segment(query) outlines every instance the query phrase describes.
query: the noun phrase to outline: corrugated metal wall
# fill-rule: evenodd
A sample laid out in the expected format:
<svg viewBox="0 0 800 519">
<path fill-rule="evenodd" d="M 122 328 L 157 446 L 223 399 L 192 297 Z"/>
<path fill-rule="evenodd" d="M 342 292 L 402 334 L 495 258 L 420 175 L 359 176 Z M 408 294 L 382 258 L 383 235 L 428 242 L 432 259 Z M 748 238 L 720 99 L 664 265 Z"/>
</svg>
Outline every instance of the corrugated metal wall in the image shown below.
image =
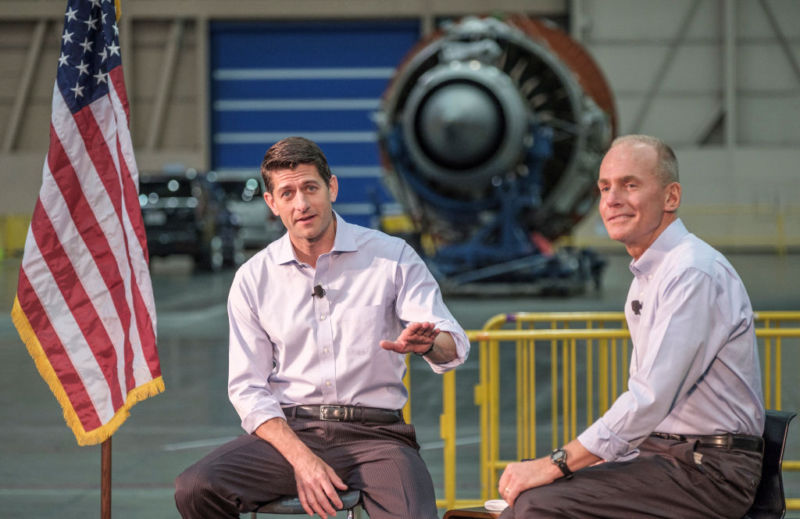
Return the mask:
<svg viewBox="0 0 800 519">
<path fill-rule="evenodd" d="M 397 65 L 419 37 L 419 22 L 401 21 L 367 23 L 363 22 L 231 23 L 211 23 L 211 38 L 212 166 L 222 176 L 256 174 L 265 151 L 272 144 L 285 136 L 300 135 L 316 141 L 326 154 L 334 174 L 339 178 L 340 192 L 335 208 L 348 221 L 369 226 L 374 223 L 375 202 L 385 205 L 392 200 L 382 184 L 376 128 L 371 115 L 378 109 L 380 98 Z"/>
</svg>

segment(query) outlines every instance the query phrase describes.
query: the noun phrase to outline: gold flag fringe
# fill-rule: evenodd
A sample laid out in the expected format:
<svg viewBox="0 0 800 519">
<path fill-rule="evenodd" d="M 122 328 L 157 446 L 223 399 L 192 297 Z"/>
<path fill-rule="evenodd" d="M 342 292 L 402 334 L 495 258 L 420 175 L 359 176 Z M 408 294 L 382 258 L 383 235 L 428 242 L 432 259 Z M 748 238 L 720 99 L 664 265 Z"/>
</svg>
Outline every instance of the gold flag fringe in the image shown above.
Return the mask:
<svg viewBox="0 0 800 519">
<path fill-rule="evenodd" d="M 63 410 L 64 419 L 75 435 L 78 444 L 82 446 L 99 444 L 111 437 L 124 422 L 130 414 L 130 409 L 137 403 L 145 399 L 163 392 L 165 388 L 163 377 L 160 376 L 131 390 L 127 395 L 125 403 L 106 424 L 90 431 L 84 429 L 70 401 L 38 339 L 16 296 L 11 314 L 13 322 L 21 338 L 34 361 L 38 371 L 50 388 Z"/>
</svg>

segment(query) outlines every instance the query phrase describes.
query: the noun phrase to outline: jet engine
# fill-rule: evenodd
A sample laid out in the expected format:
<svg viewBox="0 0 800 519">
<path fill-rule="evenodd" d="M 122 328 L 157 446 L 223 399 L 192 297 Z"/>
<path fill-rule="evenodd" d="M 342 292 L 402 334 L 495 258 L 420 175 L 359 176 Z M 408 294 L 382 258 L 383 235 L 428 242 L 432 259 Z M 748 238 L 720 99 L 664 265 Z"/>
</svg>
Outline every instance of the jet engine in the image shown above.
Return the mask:
<svg viewBox="0 0 800 519">
<path fill-rule="evenodd" d="M 615 106 L 606 80 L 587 52 L 565 33 L 550 23 L 519 15 L 503 19 L 470 17 L 448 24 L 413 49 L 398 68 L 383 97 L 378 117 L 379 141 L 387 185 L 413 223 L 417 232 L 433 245 L 425 255 L 436 275 L 450 286 L 489 281 L 529 281 L 547 286 L 567 279 L 581 284 L 588 276 L 598 283 L 603 261 L 589 251 L 555 250 L 550 243 L 567 234 L 593 206 L 596 199 L 596 173 L 601 159 L 615 133 Z"/>
</svg>

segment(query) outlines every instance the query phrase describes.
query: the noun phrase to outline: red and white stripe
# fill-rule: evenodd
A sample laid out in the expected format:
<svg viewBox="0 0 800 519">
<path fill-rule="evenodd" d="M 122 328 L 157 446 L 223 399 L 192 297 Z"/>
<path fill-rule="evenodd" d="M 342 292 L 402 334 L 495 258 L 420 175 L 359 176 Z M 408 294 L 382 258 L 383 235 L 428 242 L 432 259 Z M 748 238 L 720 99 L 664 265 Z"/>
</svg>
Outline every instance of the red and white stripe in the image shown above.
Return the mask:
<svg viewBox="0 0 800 519">
<path fill-rule="evenodd" d="M 63 406 L 66 419 L 81 445 L 103 442 L 122 424 L 133 404 L 164 389 L 156 346 L 156 315 L 148 264 L 146 239 L 138 199 L 138 175 L 128 124 L 127 102 L 121 66 L 109 71 L 110 93 L 73 114 L 67 106 L 57 85 L 54 89 L 49 149 L 43 170 L 43 181 L 26 242 L 13 318 L 40 371 Z"/>
</svg>

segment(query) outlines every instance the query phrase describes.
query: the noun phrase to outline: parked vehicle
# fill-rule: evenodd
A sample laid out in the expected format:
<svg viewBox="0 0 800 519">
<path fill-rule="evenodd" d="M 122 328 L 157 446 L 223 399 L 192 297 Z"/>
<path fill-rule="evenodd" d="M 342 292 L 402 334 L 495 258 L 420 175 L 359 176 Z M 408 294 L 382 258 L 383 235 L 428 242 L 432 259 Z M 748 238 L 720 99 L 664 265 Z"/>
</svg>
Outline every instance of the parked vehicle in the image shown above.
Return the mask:
<svg viewBox="0 0 800 519">
<path fill-rule="evenodd" d="M 228 207 L 237 217 L 241 227 L 239 231 L 246 249 L 261 249 L 282 235 L 285 231 L 283 224 L 268 208 L 263 198 L 262 181 L 255 177 L 236 178 L 229 176 L 220 176 L 216 182 L 224 189 Z"/>
<path fill-rule="evenodd" d="M 149 253 L 151 257 L 187 254 L 193 258 L 196 267 L 204 270 L 217 271 L 226 266 L 236 266 L 244 261 L 243 243 L 239 233 L 240 226 L 237 217 L 227 206 L 223 190 L 206 175 L 193 169 L 178 173 L 168 173 L 144 174 L 140 176 L 139 199 L 146 231 Z"/>
</svg>

